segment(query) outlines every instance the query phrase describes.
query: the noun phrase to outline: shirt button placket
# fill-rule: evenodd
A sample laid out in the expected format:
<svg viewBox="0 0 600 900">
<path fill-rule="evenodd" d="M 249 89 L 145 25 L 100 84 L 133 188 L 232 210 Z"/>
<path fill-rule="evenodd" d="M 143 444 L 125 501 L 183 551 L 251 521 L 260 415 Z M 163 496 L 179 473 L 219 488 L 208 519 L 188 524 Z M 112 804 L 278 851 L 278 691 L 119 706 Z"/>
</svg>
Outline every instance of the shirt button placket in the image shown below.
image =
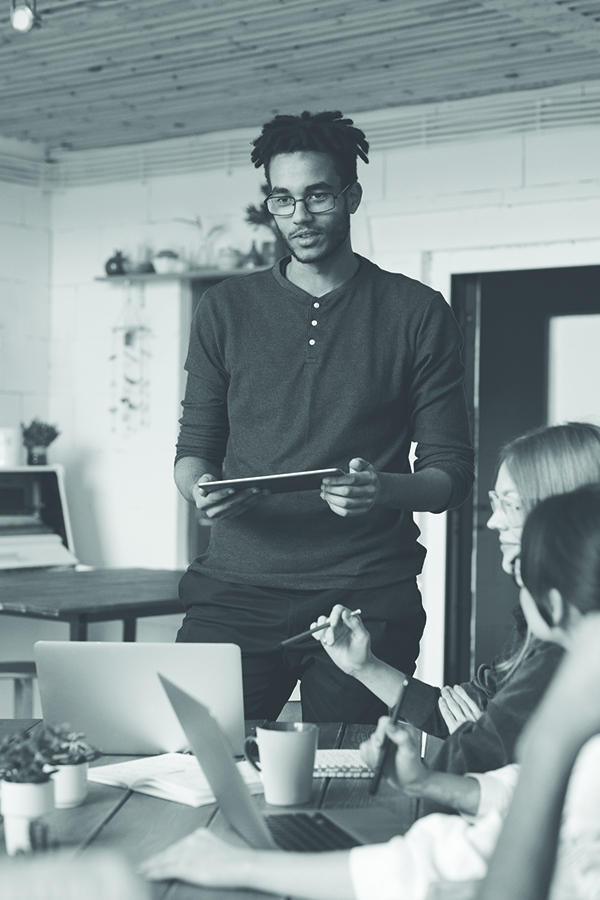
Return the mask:
<svg viewBox="0 0 600 900">
<path fill-rule="evenodd" d="M 314 349 L 316 345 L 316 338 L 310 337 L 308 341 L 309 347 L 308 358 L 316 359 L 315 353 L 310 350 Z M 316 328 L 318 324 L 318 320 L 313 318 L 310 323 L 311 327 Z M 320 309 L 320 304 L 318 301 L 314 301 L 312 305 L 314 309 Z"/>
</svg>

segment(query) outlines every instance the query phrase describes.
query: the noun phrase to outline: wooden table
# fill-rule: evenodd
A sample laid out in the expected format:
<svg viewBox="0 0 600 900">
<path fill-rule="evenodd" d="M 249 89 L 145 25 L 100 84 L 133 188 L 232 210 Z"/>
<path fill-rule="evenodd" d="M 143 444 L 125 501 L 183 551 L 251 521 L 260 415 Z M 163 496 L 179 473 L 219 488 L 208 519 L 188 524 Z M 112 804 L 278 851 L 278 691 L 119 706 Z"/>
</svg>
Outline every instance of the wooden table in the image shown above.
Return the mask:
<svg viewBox="0 0 600 900">
<path fill-rule="evenodd" d="M 194 808 L 137 793 L 90 782 L 88 799 L 82 806 L 71 810 L 56 810 L 47 817 L 51 838 L 58 841 L 61 847 L 83 850 L 87 848 L 117 848 L 133 866 L 199 827 L 208 827 L 220 834 L 227 834 L 227 828 L 215 805 Z M 369 781 L 364 779 L 321 779 L 315 781 L 312 808 L 341 808 L 373 806 L 387 809 L 394 813 L 397 823 L 394 833 L 404 833 L 416 818 L 416 802 L 382 788 L 374 798 L 368 792 Z M 151 886 L 152 900 L 239 900 L 250 892 L 202 889 L 181 883 L 156 883 Z M 326 724 L 319 726 L 319 747 L 327 749 L 335 747 L 354 748 L 373 731 L 373 726 Z M 0 720 L 0 740 L 3 735 L 35 724 L 30 721 Z M 122 757 L 103 757 L 95 764 L 104 764 L 122 759 Z M 263 795 L 254 798 L 260 808 L 265 808 Z M 0 833 L 0 858 L 5 854 L 3 837 Z M 269 895 L 252 892 L 251 897 L 258 899 Z M 252 733 L 255 722 L 246 724 L 248 733 Z"/>
<path fill-rule="evenodd" d="M 73 569 L 5 570 L 0 573 L 0 614 L 69 622 L 71 640 L 87 640 L 88 622 L 123 620 L 123 641 L 135 641 L 137 618 L 184 612 L 178 596 L 178 585 L 184 571 L 174 570 L 127 569 L 93 569 L 85 572 Z"/>
</svg>

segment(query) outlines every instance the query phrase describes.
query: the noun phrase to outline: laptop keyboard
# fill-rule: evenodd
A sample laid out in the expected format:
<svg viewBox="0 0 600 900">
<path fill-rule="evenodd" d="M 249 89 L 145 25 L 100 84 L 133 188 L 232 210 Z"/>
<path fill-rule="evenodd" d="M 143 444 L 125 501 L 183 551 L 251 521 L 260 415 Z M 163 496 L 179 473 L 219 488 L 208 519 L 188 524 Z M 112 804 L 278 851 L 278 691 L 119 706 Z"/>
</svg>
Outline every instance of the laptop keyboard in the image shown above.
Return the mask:
<svg viewBox="0 0 600 900">
<path fill-rule="evenodd" d="M 328 818 L 320 813 L 310 815 L 306 813 L 292 813 L 266 816 L 267 825 L 275 842 L 281 849 L 289 851 L 317 852 L 352 848 L 359 845 L 358 841 Z"/>
</svg>

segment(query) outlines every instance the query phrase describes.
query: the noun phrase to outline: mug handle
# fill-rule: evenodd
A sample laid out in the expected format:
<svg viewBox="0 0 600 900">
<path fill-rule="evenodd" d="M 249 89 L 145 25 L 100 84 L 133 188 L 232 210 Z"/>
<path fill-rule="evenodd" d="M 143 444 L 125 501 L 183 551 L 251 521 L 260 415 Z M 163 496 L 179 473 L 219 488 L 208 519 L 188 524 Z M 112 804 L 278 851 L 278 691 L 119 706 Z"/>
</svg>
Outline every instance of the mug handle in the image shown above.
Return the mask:
<svg viewBox="0 0 600 900">
<path fill-rule="evenodd" d="M 245 739 L 244 746 L 244 751 L 247 761 L 259 772 L 261 772 L 261 768 L 258 762 L 258 745 L 255 737 L 249 737 Z"/>
</svg>

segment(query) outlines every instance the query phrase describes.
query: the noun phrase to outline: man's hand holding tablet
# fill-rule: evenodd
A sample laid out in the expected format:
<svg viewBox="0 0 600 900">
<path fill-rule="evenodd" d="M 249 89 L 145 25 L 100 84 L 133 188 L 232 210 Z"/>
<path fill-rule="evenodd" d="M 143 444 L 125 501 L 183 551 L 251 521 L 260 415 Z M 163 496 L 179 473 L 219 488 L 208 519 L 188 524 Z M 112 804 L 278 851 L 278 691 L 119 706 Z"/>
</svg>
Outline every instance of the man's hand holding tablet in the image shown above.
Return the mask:
<svg viewBox="0 0 600 900">
<path fill-rule="evenodd" d="M 212 475 L 208 473 L 202 476 L 193 487 L 193 495 L 197 506 L 210 518 L 223 518 L 237 516 L 244 512 L 262 496 L 278 493 L 321 489 L 322 478 L 343 475 L 342 469 L 330 468 L 300 472 L 222 480 L 218 480 Z"/>
</svg>

